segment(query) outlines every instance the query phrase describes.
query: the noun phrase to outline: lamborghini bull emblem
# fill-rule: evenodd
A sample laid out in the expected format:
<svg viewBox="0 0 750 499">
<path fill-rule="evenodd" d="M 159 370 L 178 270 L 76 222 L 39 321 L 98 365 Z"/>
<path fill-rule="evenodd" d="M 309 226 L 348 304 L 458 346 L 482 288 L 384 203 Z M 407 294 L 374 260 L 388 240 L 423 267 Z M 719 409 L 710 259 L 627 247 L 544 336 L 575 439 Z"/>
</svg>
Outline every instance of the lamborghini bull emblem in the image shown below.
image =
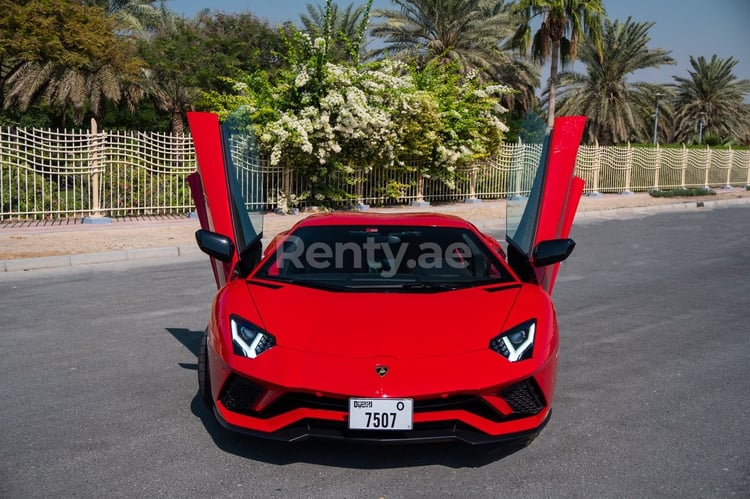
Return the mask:
<svg viewBox="0 0 750 499">
<path fill-rule="evenodd" d="M 387 366 L 381 365 L 377 365 L 375 368 L 376 373 L 381 377 L 383 377 L 387 374 L 389 369 Z"/>
</svg>

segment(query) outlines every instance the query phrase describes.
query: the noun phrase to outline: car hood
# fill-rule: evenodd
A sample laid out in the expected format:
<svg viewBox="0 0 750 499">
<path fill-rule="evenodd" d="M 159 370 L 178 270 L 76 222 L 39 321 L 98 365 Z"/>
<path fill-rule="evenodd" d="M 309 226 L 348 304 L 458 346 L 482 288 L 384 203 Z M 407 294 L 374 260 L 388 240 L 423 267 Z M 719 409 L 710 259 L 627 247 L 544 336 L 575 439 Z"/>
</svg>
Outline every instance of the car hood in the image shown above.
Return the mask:
<svg viewBox="0 0 750 499">
<path fill-rule="evenodd" d="M 432 292 L 385 293 L 337 292 L 292 285 L 282 285 L 276 288 L 248 284 L 248 288 L 263 326 L 266 330 L 276 336 L 279 346 L 304 352 L 351 358 L 413 358 L 448 355 L 487 349 L 490 339 L 500 332 L 519 294 L 520 284 L 489 286 L 448 291 Z"/>
</svg>

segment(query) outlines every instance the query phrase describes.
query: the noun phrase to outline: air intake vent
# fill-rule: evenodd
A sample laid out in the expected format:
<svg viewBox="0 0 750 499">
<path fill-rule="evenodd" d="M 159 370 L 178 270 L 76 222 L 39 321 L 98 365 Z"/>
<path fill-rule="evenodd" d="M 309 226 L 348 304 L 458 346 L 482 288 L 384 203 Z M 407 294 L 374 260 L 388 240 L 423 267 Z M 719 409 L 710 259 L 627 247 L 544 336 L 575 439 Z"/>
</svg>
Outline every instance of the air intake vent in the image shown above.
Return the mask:
<svg viewBox="0 0 750 499">
<path fill-rule="evenodd" d="M 510 387 L 499 394 L 509 405 L 515 414 L 534 415 L 540 412 L 546 405 L 543 394 L 535 381 L 531 377 Z"/>
<path fill-rule="evenodd" d="M 253 415 L 252 407 L 264 391 L 263 388 L 246 379 L 236 376 L 232 376 L 225 384 L 219 399 L 224 406 L 230 411 L 248 415 Z"/>
</svg>

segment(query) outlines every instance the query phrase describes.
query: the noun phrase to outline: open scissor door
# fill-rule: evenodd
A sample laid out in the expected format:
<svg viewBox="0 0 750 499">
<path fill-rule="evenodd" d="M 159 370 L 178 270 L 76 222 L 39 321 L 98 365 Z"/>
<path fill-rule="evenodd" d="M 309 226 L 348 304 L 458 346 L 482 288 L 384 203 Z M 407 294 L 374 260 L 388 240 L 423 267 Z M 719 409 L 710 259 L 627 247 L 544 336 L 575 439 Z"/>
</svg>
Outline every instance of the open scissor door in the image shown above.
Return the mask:
<svg viewBox="0 0 750 499">
<path fill-rule="evenodd" d="M 551 294 L 561 259 L 549 258 L 553 253 L 564 257 L 572 251 L 574 243 L 568 239 L 577 207 L 584 188 L 583 180 L 574 176 L 575 162 L 585 123 L 585 117 L 557 117 L 553 130 L 545 135 L 538 152 L 539 161 L 530 168 L 522 166 L 518 178 L 533 178 L 530 189 L 517 188 L 518 195 L 507 201 L 506 238 L 508 242 L 508 257 L 511 264 L 523 279 L 535 281 Z"/>
<path fill-rule="evenodd" d="M 195 146 L 198 169 L 188 178 L 202 229 L 228 238 L 233 249 L 224 262 L 212 256 L 211 260 L 217 285 L 221 287 L 229 279 L 233 272 L 249 272 L 248 266 L 254 265 L 260 253 L 263 219 L 262 176 L 256 140 L 246 112 L 241 108 L 221 124 L 217 115 L 212 113 L 194 112 L 188 113 L 188 120 Z"/>
</svg>

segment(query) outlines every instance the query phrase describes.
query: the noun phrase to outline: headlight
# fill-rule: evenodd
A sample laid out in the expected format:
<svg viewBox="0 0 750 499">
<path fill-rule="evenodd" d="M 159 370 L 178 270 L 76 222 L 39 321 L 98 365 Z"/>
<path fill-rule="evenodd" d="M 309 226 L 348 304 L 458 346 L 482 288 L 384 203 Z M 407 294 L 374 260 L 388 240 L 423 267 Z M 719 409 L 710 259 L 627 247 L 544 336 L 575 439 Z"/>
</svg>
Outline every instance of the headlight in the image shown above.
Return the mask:
<svg viewBox="0 0 750 499">
<path fill-rule="evenodd" d="M 514 362 L 531 358 L 534 344 L 536 320 L 532 319 L 517 326 L 508 331 L 501 334 L 491 340 L 489 345 L 490 349 L 500 354 L 506 358 L 511 362 Z"/>
<path fill-rule="evenodd" d="M 254 358 L 275 345 L 276 343 L 275 337 L 258 326 L 236 316 L 231 316 L 230 319 L 233 349 L 233 353 L 249 358 Z"/>
</svg>

